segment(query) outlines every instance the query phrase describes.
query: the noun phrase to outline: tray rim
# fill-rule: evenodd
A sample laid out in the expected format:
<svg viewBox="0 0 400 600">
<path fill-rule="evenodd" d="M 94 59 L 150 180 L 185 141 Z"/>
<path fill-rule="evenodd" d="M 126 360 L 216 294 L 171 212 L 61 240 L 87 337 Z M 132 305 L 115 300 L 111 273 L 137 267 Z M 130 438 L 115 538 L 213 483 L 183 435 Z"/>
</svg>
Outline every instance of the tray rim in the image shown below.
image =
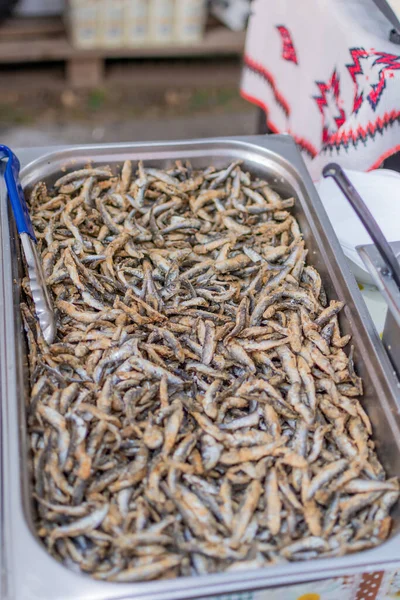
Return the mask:
<svg viewBox="0 0 400 600">
<path fill-rule="evenodd" d="M 52 559 L 36 540 L 38 549 L 42 548 L 45 555 L 51 561 L 54 568 L 62 569 L 63 573 L 74 578 L 81 587 L 86 587 L 91 599 L 126 598 L 134 596 L 138 598 L 181 598 L 188 597 L 189 587 L 194 588 L 190 593 L 190 597 L 221 594 L 239 590 L 262 589 L 306 581 L 328 578 L 346 573 L 357 572 L 383 564 L 400 564 L 400 543 L 395 544 L 398 553 L 394 552 L 393 538 L 379 547 L 381 559 L 372 558 L 373 550 L 339 559 L 319 559 L 304 571 L 304 563 L 291 563 L 289 573 L 277 573 L 275 577 L 268 577 L 272 569 L 279 571 L 286 568 L 269 567 L 252 571 L 233 573 L 229 574 L 229 583 L 221 580 L 227 578 L 225 573 L 207 576 L 208 584 L 201 577 L 179 578 L 175 580 L 134 584 L 118 584 L 96 581 L 88 576 L 74 573 Z M 24 167 L 20 175 L 23 181 L 27 169 L 49 159 L 56 153 L 62 151 L 74 152 L 81 151 L 90 152 L 98 149 L 119 151 L 143 148 L 150 150 L 157 148 L 165 148 L 169 151 L 183 145 L 201 146 L 204 150 L 211 144 L 247 144 L 254 149 L 258 147 L 284 157 L 285 162 L 290 159 L 293 170 L 302 181 L 312 199 L 318 204 L 317 216 L 332 238 L 337 261 L 344 275 L 350 273 L 344 256 L 300 155 L 289 136 L 245 136 L 233 138 L 212 138 L 208 140 L 200 140 L 122 144 L 103 144 L 72 146 L 59 146 L 52 148 L 22 149 L 18 152 Z M 374 336 L 376 332 L 355 281 L 346 282 L 352 293 L 354 303 L 363 318 L 367 316 L 368 334 Z M 4 284 L 5 270 L 0 267 L 0 288 Z M 161 590 L 157 591 L 153 586 L 168 588 L 167 592 Z M 268 146 L 259 144 L 262 140 L 268 142 Z M 336 563 L 329 567 L 327 561 Z M 0 363 L 4 363 L 4 357 L 0 357 Z M 85 582 L 89 582 L 89 586 L 81 586 Z M 383 547 L 388 547 L 386 552 L 382 552 Z M 386 356 L 382 346 L 382 357 Z M 367 559 L 370 555 L 372 562 Z M 316 571 L 310 570 L 317 567 Z M 398 398 L 400 404 L 400 392 Z M 359 560 L 360 556 L 365 560 Z"/>
</svg>

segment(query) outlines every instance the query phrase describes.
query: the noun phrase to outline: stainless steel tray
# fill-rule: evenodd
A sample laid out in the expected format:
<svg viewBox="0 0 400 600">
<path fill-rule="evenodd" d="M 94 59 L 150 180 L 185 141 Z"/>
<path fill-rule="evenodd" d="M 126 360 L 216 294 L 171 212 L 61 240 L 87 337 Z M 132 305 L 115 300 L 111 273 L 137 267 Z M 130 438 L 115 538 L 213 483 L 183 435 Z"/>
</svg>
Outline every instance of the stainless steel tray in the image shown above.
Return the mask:
<svg viewBox="0 0 400 600">
<path fill-rule="evenodd" d="M 0 245 L 2 256 L 0 263 L 0 388 L 2 439 L 2 473 L 0 482 L 1 588 L 1 598 L 5 600 L 121 600 L 130 598 L 160 600 L 206 597 L 253 589 L 261 589 L 303 581 L 320 579 L 358 571 L 397 567 L 400 563 L 400 511 L 395 512 L 395 525 L 392 538 L 379 548 L 345 557 L 289 564 L 263 569 L 139 584 L 105 583 L 69 570 L 52 559 L 36 537 L 32 520 L 24 407 L 26 389 L 24 377 L 25 348 L 19 313 L 20 272 L 18 261 L 18 246 L 13 225 L 10 221 L 5 194 L 0 187 Z M 356 350 L 356 366 L 365 383 L 364 404 L 372 421 L 379 456 L 390 476 L 400 475 L 400 391 L 398 382 L 325 212 L 294 142 L 287 136 L 254 136 L 169 143 L 98 145 L 69 148 L 20 150 L 18 154 L 24 167 L 21 175 L 23 187 L 28 191 L 39 180 L 54 181 L 61 169 L 81 167 L 89 161 L 95 164 L 120 164 L 128 157 L 135 161 L 140 158 L 153 165 L 164 166 L 175 159 L 190 159 L 195 166 L 224 165 L 233 159 L 241 158 L 249 170 L 269 180 L 280 191 L 297 197 L 295 212 L 303 231 L 309 251 L 308 260 L 320 271 L 328 296 L 342 300 L 347 304 L 341 315 L 343 332 L 352 334 Z"/>
</svg>

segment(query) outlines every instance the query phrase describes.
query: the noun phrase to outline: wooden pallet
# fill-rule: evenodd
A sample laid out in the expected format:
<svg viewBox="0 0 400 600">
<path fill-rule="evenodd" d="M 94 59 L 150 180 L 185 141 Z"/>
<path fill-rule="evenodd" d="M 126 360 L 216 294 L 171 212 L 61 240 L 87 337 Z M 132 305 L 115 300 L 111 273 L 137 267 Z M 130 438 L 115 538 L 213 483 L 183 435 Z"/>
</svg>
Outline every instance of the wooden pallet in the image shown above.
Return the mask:
<svg viewBox="0 0 400 600">
<path fill-rule="evenodd" d="M 215 24 L 207 29 L 204 38 L 199 42 L 186 46 L 181 45 L 157 46 L 147 46 L 135 48 L 115 48 L 84 50 L 74 48 L 68 38 L 62 19 L 58 18 L 13 18 L 3 23 L 0 27 L 0 65 L 48 62 L 56 61 L 65 63 L 67 80 L 71 87 L 91 87 L 99 85 L 103 80 L 105 69 L 105 63 L 106 59 L 129 58 L 133 59 L 154 58 L 180 58 L 242 55 L 244 47 L 244 34 L 230 31 L 224 27 Z"/>
</svg>

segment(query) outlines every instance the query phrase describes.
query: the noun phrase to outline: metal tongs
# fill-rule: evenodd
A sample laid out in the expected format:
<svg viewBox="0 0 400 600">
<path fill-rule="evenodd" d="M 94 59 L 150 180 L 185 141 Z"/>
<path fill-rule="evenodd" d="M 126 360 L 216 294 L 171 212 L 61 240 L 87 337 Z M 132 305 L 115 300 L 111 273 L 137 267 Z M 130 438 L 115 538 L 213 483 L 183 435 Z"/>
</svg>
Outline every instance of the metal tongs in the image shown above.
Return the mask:
<svg viewBox="0 0 400 600">
<path fill-rule="evenodd" d="M 323 170 L 323 177 L 332 177 L 357 214 L 373 241 L 375 245 L 368 244 L 356 248 L 366 267 L 373 278 L 376 285 L 387 302 L 389 309 L 383 335 L 384 344 L 400 378 L 400 267 L 399 260 L 394 251 L 399 248 L 399 243 L 395 242 L 390 244 L 385 237 L 377 222 L 340 166 L 334 163 L 330 163 Z"/>
<path fill-rule="evenodd" d="M 19 180 L 20 162 L 13 152 L 6 146 L 0 144 L 0 160 L 8 159 L 4 173 L 4 177 L 10 202 L 12 207 L 17 229 L 22 245 L 27 265 L 31 291 L 38 320 L 45 340 L 49 345 L 54 341 L 56 330 L 55 317 L 51 299 L 46 284 L 41 261 L 37 249 L 37 242 L 22 188 Z"/>
</svg>

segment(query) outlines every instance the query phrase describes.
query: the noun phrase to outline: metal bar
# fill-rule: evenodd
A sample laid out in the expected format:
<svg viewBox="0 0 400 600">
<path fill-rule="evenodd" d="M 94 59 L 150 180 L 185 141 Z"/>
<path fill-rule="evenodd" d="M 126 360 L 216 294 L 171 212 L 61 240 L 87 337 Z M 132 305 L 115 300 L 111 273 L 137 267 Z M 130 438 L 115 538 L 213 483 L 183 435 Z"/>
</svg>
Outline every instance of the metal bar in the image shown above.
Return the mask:
<svg viewBox="0 0 400 600">
<path fill-rule="evenodd" d="M 332 177 L 347 199 L 353 208 L 371 237 L 390 271 L 393 278 L 400 289 L 400 267 L 395 255 L 390 245 L 383 234 L 377 222 L 343 170 L 337 163 L 330 163 L 323 168 L 323 177 Z"/>
</svg>

